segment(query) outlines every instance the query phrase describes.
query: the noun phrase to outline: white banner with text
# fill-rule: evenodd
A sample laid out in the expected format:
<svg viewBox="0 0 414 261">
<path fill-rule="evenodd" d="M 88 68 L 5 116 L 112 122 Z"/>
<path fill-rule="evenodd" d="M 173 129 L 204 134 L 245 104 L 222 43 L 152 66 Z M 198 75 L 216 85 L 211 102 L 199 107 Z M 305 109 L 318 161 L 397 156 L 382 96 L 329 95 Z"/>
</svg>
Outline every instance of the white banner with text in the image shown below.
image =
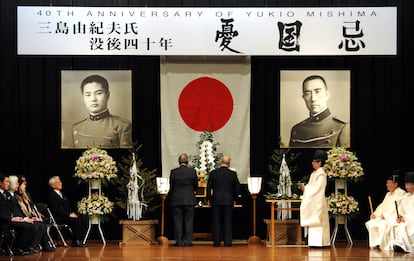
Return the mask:
<svg viewBox="0 0 414 261">
<path fill-rule="evenodd" d="M 167 7 L 81 7 L 38 6 L 19 6 L 17 12 L 18 55 L 231 55 L 258 55 L 269 56 L 317 55 L 397 55 L 397 7 L 303 7 L 269 8 L 187 7 L 173 8 Z"/>
</svg>

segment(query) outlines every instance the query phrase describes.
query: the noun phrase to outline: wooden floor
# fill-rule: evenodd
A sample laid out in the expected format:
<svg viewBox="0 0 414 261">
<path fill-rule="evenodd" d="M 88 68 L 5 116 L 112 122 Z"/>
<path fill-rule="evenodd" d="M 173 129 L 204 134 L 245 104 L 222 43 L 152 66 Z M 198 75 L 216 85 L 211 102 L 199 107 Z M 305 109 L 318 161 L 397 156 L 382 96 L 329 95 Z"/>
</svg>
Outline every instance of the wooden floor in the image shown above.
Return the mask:
<svg viewBox="0 0 414 261">
<path fill-rule="evenodd" d="M 279 246 L 271 247 L 264 244 L 249 245 L 244 241 L 234 241 L 232 247 L 213 247 L 210 241 L 196 241 L 192 247 L 174 247 L 172 240 L 168 246 L 156 245 L 119 246 L 118 242 L 108 242 L 104 245 L 98 241 L 88 242 L 87 248 L 58 247 L 55 252 L 47 252 L 30 255 L 28 256 L 0 257 L 0 260 L 11 260 L 15 261 L 20 260 L 59 260 L 70 261 L 85 260 L 92 261 L 96 260 L 111 261 L 130 261 L 134 260 L 145 261 L 211 261 L 215 260 L 232 261 L 277 261 L 281 260 L 294 261 L 323 261 L 334 260 L 338 261 L 368 260 L 372 261 L 401 260 L 413 260 L 414 254 L 395 253 L 392 251 L 384 251 L 369 249 L 365 241 L 357 242 L 351 247 L 347 246 L 346 242 L 336 242 L 335 246 L 328 248 L 318 249 L 305 246 Z"/>
</svg>

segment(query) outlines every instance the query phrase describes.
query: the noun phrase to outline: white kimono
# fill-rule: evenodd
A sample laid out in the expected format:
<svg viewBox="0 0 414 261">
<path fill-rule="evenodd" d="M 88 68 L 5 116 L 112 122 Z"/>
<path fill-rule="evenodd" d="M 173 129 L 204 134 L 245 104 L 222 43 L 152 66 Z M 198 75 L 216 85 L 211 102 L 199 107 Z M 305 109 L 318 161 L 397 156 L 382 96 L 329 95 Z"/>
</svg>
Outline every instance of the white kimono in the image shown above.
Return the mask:
<svg viewBox="0 0 414 261">
<path fill-rule="evenodd" d="M 375 210 L 373 214 L 377 217 L 369 220 L 365 224 L 369 234 L 369 246 L 374 247 L 379 246 L 381 250 L 392 250 L 391 237 L 391 230 L 390 228 L 392 223 L 395 223 L 397 216 L 395 205 L 395 200 L 399 206 L 402 198 L 407 192 L 399 187 L 392 192 L 388 192 L 385 196 L 382 202 Z"/>
<path fill-rule="evenodd" d="M 407 193 L 401 200 L 401 202 L 398 207 L 399 207 L 399 212 L 400 216 L 404 217 L 405 222 L 395 223 L 392 228 L 391 235 L 392 235 L 391 244 L 399 246 L 406 252 L 414 252 L 414 193 Z"/>
<path fill-rule="evenodd" d="M 330 245 L 330 229 L 328 209 L 328 204 L 325 196 L 325 192 L 327 184 L 327 176 L 324 171 L 323 167 L 313 171 L 308 182 L 305 187 L 300 208 L 300 222 L 302 227 L 308 227 L 308 246 L 312 246 L 321 247 Z"/>
</svg>

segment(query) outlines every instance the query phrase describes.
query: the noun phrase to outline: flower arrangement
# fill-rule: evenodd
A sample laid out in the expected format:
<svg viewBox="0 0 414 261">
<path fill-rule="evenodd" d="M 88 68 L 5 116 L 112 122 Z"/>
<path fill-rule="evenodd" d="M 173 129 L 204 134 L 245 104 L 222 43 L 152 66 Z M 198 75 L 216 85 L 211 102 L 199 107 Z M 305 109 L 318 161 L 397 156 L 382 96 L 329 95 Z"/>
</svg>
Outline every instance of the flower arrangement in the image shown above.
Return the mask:
<svg viewBox="0 0 414 261">
<path fill-rule="evenodd" d="M 324 166 L 324 169 L 328 176 L 328 178 L 335 179 L 335 178 L 348 179 L 356 181 L 365 174 L 364 172 L 360 162 L 359 162 L 357 157 L 351 152 L 343 148 L 339 147 L 335 147 L 330 150 L 327 153 L 328 158 L 327 159 Z"/>
<path fill-rule="evenodd" d="M 78 211 L 80 214 L 92 216 L 95 215 L 102 215 L 109 214 L 113 212 L 114 204 L 113 202 L 109 201 L 110 200 L 106 197 L 95 192 L 91 195 L 87 197 L 83 197 L 80 202 L 77 203 Z"/>
<path fill-rule="evenodd" d="M 75 173 L 75 177 L 80 178 L 82 182 L 91 179 L 102 179 L 108 181 L 112 179 L 117 177 L 117 171 L 116 162 L 112 158 L 106 151 L 101 149 L 95 148 L 89 148 L 88 150 L 84 151 L 82 155 L 76 162 Z"/>
<path fill-rule="evenodd" d="M 338 194 L 332 193 L 328 198 L 328 212 L 332 215 L 350 215 L 355 214 L 359 212 L 359 203 L 351 196 L 346 195 L 339 192 Z"/>
</svg>

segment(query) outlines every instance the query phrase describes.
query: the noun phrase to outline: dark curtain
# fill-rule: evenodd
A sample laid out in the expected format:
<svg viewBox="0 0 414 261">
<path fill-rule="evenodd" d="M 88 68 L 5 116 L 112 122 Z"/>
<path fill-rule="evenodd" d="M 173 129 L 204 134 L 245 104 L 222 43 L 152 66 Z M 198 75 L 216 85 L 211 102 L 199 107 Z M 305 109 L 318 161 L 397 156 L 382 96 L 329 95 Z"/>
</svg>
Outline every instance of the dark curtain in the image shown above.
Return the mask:
<svg viewBox="0 0 414 261">
<path fill-rule="evenodd" d="M 17 56 L 16 7 L 22 5 L 83 6 L 132 6 L 136 7 L 153 6 L 161 7 L 174 6 L 273 7 L 332 6 L 336 7 L 377 6 L 398 6 L 398 54 L 394 56 L 360 56 L 252 57 L 251 114 L 251 175 L 261 175 L 268 179 L 268 167 L 273 150 L 278 147 L 279 127 L 279 71 L 285 69 L 351 69 L 351 133 L 352 149 L 362 162 L 366 175 L 363 181 L 350 185 L 348 192 L 360 201 L 361 213 L 350 225 L 351 234 L 357 239 L 366 239 L 367 234 L 364 223 L 369 217 L 367 196 L 372 196 L 374 206 L 380 203 L 386 192 L 385 179 L 395 169 L 408 170 L 414 168 L 410 150 L 414 144 L 409 126 L 413 121 L 412 99 L 414 94 L 411 71 L 413 65 L 414 1 L 361 0 L 357 1 L 300 0 L 294 1 L 229 0 L 179 1 L 156 0 L 152 1 L 114 0 L 43 1 L 37 0 L 11 1 L 0 1 L 0 73 L 1 77 L 0 104 L 3 118 L 0 130 L 3 141 L 0 151 L 1 171 L 28 176 L 28 188 L 37 203 L 45 200 L 48 179 L 54 175 L 61 175 L 66 193 L 76 203 L 87 188 L 77 185 L 73 177 L 75 160 L 82 154 L 80 150 L 60 149 L 60 126 L 61 122 L 60 99 L 60 70 L 71 70 L 127 69 L 133 71 L 133 138 L 144 146 L 140 155 L 146 168 L 161 170 L 160 103 L 159 56 Z M 259 196 L 258 205 L 258 234 L 264 239 L 266 232 L 262 220 L 270 217 L 269 206 Z M 302 154 L 299 170 L 301 176 L 311 174 L 310 160 L 313 150 L 299 150 Z M 106 235 L 112 239 L 120 239 L 120 228 L 114 225 L 106 227 Z M 251 233 L 251 227 L 243 226 L 235 235 L 240 238 L 247 238 Z M 251 201 L 246 190 L 243 201 L 246 213 L 250 213 Z M 111 154 L 117 161 L 126 154 L 125 150 L 111 150 Z M 116 218 L 111 223 L 118 224 Z"/>
</svg>

